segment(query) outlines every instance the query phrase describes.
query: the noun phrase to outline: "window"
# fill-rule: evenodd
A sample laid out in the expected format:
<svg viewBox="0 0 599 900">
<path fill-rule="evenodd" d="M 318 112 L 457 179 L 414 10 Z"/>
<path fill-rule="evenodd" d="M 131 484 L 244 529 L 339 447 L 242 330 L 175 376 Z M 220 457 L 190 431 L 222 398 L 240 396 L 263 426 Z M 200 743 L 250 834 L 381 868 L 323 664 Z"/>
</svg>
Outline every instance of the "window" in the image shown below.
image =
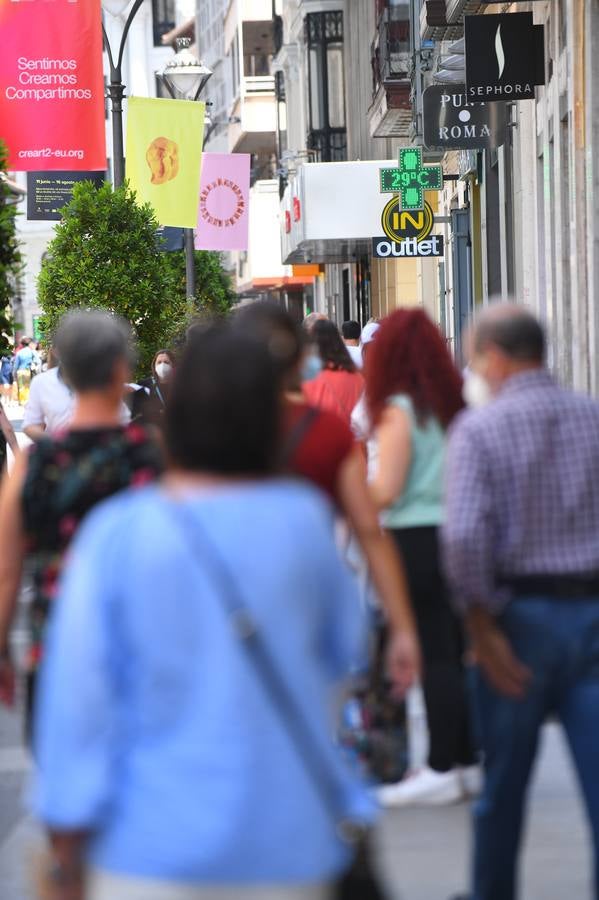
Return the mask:
<svg viewBox="0 0 599 900">
<path fill-rule="evenodd" d="M 175 18 L 176 12 L 175 8 L 176 4 L 175 0 L 152 0 L 153 24 L 153 37 L 155 46 L 162 46 L 162 36 L 173 29 L 176 23 Z"/>
<path fill-rule="evenodd" d="M 246 77 L 269 76 L 271 72 L 272 55 L 261 52 L 253 53 L 244 54 L 244 74 Z"/>
<path fill-rule="evenodd" d="M 307 14 L 305 21 L 306 42 L 308 54 L 310 127 L 308 137 L 308 148 L 316 151 L 322 161 L 344 160 L 346 156 L 346 130 L 344 81 L 343 32 L 343 13 L 339 11 Z"/>
</svg>

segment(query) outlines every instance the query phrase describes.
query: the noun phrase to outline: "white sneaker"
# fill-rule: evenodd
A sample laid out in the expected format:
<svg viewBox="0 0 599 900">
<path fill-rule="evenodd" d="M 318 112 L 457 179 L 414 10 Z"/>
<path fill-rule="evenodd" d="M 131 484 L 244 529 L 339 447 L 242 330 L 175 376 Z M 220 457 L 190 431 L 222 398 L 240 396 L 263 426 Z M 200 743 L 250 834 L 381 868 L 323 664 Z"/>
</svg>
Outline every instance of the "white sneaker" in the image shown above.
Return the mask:
<svg viewBox="0 0 599 900">
<path fill-rule="evenodd" d="M 482 793 L 484 782 L 484 775 L 482 766 L 478 765 L 473 765 L 460 769 L 460 776 L 463 790 L 467 797 L 472 798 L 476 798 Z"/>
<path fill-rule="evenodd" d="M 380 786 L 376 792 L 379 803 L 384 807 L 391 807 L 441 805 L 447 805 L 456 803 L 463 799 L 462 786 L 457 769 L 446 772 L 439 772 L 426 767 L 415 774 L 404 779 L 397 784 Z"/>
</svg>

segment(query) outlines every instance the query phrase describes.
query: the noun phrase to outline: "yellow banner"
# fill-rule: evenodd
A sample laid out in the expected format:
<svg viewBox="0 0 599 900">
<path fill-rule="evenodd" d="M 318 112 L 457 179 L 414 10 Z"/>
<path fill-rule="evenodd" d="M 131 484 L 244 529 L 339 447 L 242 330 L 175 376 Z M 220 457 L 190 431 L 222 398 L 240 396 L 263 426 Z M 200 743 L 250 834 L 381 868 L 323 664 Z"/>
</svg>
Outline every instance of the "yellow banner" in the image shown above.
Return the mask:
<svg viewBox="0 0 599 900">
<path fill-rule="evenodd" d="M 126 157 L 126 175 L 140 202 L 147 202 L 151 204 L 161 225 L 190 228 L 195 228 L 197 223 L 205 113 L 205 104 L 201 102 L 131 97 L 128 102 Z"/>
</svg>

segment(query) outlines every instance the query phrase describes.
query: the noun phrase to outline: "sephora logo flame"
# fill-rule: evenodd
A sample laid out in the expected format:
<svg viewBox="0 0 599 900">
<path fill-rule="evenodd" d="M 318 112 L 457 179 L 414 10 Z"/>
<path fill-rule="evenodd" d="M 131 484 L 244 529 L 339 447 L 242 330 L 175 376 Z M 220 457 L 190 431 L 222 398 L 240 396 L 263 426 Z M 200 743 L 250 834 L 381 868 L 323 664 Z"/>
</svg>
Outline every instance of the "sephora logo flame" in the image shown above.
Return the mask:
<svg viewBox="0 0 599 900">
<path fill-rule="evenodd" d="M 495 49 L 498 66 L 498 79 L 501 79 L 505 68 L 505 57 L 502 39 L 501 36 L 501 23 L 497 29 L 495 40 Z"/>
</svg>

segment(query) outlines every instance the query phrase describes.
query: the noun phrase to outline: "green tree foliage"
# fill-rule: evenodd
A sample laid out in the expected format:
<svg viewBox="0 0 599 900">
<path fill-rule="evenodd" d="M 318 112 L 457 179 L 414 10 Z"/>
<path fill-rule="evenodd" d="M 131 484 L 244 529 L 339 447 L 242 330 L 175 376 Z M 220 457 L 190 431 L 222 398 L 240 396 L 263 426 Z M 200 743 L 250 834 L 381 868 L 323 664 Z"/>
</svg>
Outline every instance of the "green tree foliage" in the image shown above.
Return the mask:
<svg viewBox="0 0 599 900">
<path fill-rule="evenodd" d="M 10 310 L 10 302 L 14 295 L 17 281 L 23 262 L 16 231 L 16 221 L 17 211 L 12 201 L 12 193 L 4 179 L 0 178 L 0 355 L 8 352 L 10 345 L 9 340 L 13 332 L 13 328 Z M 6 169 L 7 152 L 4 144 L 0 140 L 0 173 L 4 173 Z"/>
<path fill-rule="evenodd" d="M 194 297 L 179 303 L 173 312 L 165 338 L 164 347 L 176 346 L 183 341 L 186 329 L 200 315 L 207 314 L 219 316 L 227 313 L 234 299 L 229 277 L 223 269 L 220 254 L 206 251 L 195 251 L 196 288 Z M 164 268 L 168 275 L 170 285 L 169 290 L 172 295 L 181 298 L 186 298 L 186 272 L 185 255 L 183 251 L 162 253 Z"/>
<path fill-rule="evenodd" d="M 140 371 L 147 372 L 155 349 L 172 344 L 187 322 L 204 310 L 224 310 L 231 304 L 233 297 L 218 254 L 204 253 L 196 254 L 198 291 L 192 303 L 186 299 L 184 254 L 161 252 L 154 212 L 148 204 L 140 206 L 127 184 L 114 191 L 108 183 L 97 189 L 88 181 L 75 186 L 72 202 L 65 207 L 39 278 L 38 295 L 44 314 L 42 323 L 46 334 L 51 334 L 64 312 L 74 308 L 100 307 L 118 313 L 129 321 L 136 331 L 140 354 Z"/>
</svg>

